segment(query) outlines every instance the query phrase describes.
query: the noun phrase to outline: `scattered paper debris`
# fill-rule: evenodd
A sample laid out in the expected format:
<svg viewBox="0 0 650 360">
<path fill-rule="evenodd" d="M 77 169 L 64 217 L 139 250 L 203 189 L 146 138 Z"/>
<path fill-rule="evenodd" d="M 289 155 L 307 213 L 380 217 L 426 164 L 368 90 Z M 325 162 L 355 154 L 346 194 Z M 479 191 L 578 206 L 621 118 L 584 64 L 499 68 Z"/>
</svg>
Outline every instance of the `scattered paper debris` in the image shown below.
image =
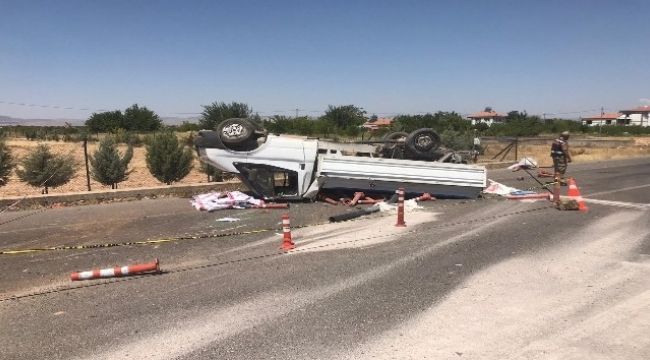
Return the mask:
<svg viewBox="0 0 650 360">
<path fill-rule="evenodd" d="M 487 180 L 491 183 L 490 184 L 487 188 L 483 190 L 484 193 L 489 194 L 494 194 L 503 196 L 511 194 L 511 193 L 521 191 L 521 190 L 511 187 L 505 185 L 489 179 Z"/>
<path fill-rule="evenodd" d="M 194 196 L 191 200 L 192 206 L 201 211 L 212 211 L 226 209 L 244 209 L 265 205 L 263 200 L 256 199 L 244 193 L 237 191 L 232 191 L 230 192 L 213 192 Z"/>
</svg>

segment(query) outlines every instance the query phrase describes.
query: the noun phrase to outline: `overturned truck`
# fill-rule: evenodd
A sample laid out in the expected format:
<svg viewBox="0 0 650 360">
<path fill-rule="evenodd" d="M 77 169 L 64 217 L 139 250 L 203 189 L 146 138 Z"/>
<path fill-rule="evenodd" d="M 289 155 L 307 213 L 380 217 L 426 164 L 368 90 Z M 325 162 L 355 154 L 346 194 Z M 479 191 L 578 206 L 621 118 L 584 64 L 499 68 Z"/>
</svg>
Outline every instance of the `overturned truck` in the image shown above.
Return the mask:
<svg viewBox="0 0 650 360">
<path fill-rule="evenodd" d="M 201 130 L 193 142 L 202 161 L 223 171 L 236 174 L 243 183 L 258 196 L 268 200 L 291 200 L 314 199 L 320 191 L 344 192 L 391 193 L 402 186 L 410 194 L 429 193 L 440 198 L 476 198 L 486 185 L 486 169 L 481 166 L 466 164 L 466 157 L 461 154 L 442 148 L 440 138 L 432 129 L 419 129 L 409 134 L 400 132 L 388 134 L 381 141 L 369 142 L 343 143 L 298 136 L 270 134 L 258 124 L 247 119 L 228 119 L 219 124 L 215 130 Z"/>
</svg>

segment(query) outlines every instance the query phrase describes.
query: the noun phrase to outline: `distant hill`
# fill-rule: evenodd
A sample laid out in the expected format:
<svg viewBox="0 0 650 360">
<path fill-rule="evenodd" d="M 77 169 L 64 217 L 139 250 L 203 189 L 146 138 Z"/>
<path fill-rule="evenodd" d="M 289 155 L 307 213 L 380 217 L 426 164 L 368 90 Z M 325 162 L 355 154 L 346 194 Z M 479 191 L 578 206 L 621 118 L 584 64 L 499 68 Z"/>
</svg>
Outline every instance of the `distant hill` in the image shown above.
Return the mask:
<svg viewBox="0 0 650 360">
<path fill-rule="evenodd" d="M 16 118 L 4 115 L 0 115 L 0 126 L 14 126 L 18 125 L 29 126 L 63 126 L 66 122 L 71 124 L 74 126 L 81 126 L 85 124 L 85 119 L 32 119 Z M 180 125 L 184 120 L 193 123 L 198 122 L 198 117 L 189 117 L 185 118 L 177 117 L 161 117 L 164 124 L 171 125 Z"/>
<path fill-rule="evenodd" d="M 83 125 L 85 120 L 77 119 L 30 119 L 16 118 L 8 116 L 0 115 L 0 126 L 10 126 L 14 125 L 33 126 L 63 126 L 67 122 L 73 125 Z"/>
</svg>

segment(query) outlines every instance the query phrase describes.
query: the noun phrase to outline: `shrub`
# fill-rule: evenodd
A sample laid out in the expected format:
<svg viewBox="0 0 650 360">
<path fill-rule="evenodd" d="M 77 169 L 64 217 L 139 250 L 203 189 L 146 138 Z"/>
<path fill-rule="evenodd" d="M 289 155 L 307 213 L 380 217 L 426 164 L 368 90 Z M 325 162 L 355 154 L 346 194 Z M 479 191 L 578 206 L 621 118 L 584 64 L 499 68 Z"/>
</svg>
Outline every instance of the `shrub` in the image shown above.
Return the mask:
<svg viewBox="0 0 650 360">
<path fill-rule="evenodd" d="M 4 141 L 0 138 L 0 187 L 6 185 L 10 174 L 15 164 L 14 165 L 13 159 L 9 150 Z"/>
<path fill-rule="evenodd" d="M 116 189 L 118 183 L 126 180 L 129 174 L 128 165 L 133 156 L 133 149 L 130 145 L 124 155 L 121 155 L 114 140 L 110 137 L 106 137 L 100 142 L 99 147 L 89 159 L 92 166 L 91 174 L 93 179 L 104 185 L 110 185 L 112 189 Z"/>
<path fill-rule="evenodd" d="M 43 187 L 42 194 L 48 194 L 48 188 L 54 188 L 66 184 L 71 180 L 75 173 L 76 164 L 71 155 L 61 155 L 53 154 L 47 145 L 43 144 L 39 144 L 35 150 L 22 159 L 20 164 L 23 169 L 17 169 L 16 173 L 21 180 L 35 187 Z"/>
<path fill-rule="evenodd" d="M 150 137 L 146 148 L 146 161 L 148 169 L 155 178 L 164 183 L 169 185 L 180 180 L 189 174 L 192 167 L 193 154 L 191 150 L 178 141 L 178 139 L 174 133 L 170 131 L 165 131 Z"/>
</svg>

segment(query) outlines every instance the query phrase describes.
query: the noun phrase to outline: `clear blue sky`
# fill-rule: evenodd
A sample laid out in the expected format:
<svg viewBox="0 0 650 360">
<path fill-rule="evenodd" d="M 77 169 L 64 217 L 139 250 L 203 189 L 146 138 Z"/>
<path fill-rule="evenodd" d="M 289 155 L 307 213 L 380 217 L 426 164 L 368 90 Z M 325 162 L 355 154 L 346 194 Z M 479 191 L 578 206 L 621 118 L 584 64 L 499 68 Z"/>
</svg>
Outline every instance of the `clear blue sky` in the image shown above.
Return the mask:
<svg viewBox="0 0 650 360">
<path fill-rule="evenodd" d="M 496 111 L 525 110 L 532 114 L 574 112 L 603 107 L 612 111 L 648 103 L 650 96 L 650 4 L 646 1 L 453 1 L 178 1 L 121 1 L 73 0 L 58 1 L 0 0 L 0 116 L 85 119 L 92 111 L 13 105 L 6 102 L 94 109 L 121 109 L 138 102 L 165 116 L 202 111 L 201 105 L 217 101 L 242 101 L 264 115 L 276 113 L 290 115 L 297 106 L 303 114 L 316 115 L 329 105 L 356 104 L 371 113 L 413 113 L 443 110 L 470 113 L 491 105 Z"/>
</svg>

